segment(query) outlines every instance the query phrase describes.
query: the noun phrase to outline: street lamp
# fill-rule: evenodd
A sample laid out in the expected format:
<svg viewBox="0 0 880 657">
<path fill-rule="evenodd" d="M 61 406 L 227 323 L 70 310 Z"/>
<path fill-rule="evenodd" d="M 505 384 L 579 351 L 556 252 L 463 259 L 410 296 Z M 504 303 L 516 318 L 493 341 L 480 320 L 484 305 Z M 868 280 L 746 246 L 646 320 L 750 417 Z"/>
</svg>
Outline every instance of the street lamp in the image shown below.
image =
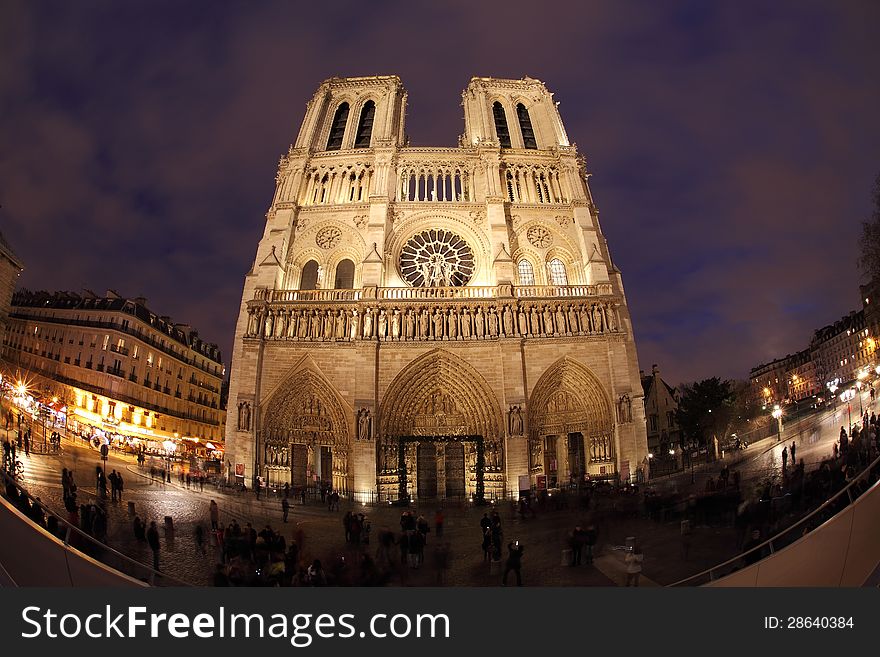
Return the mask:
<svg viewBox="0 0 880 657">
<path fill-rule="evenodd" d="M 852 406 L 850 402 L 855 396 L 855 388 L 850 388 L 841 393 L 840 397 L 840 401 L 848 403 L 848 412 L 849 420 L 850 434 L 852 431 L 852 426 L 851 416 Z"/>
<path fill-rule="evenodd" d="M 782 409 L 779 405 L 775 405 L 771 415 L 776 419 L 777 423 L 777 442 L 781 441 L 781 420 L 783 413 Z"/>
</svg>

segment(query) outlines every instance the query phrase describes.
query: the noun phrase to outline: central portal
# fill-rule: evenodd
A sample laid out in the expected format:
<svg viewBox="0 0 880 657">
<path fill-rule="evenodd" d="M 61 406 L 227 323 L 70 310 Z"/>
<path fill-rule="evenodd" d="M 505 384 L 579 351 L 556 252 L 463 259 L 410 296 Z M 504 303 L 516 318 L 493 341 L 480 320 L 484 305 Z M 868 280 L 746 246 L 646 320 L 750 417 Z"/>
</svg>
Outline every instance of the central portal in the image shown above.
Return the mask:
<svg viewBox="0 0 880 657">
<path fill-rule="evenodd" d="M 419 498 L 436 498 L 438 493 L 437 478 L 437 451 L 433 442 L 420 442 L 418 446 L 417 477 L 417 490 Z"/>
<path fill-rule="evenodd" d="M 484 477 L 485 461 L 482 436 L 403 436 L 398 439 L 399 498 L 406 499 L 412 494 L 412 477 L 415 476 L 415 492 L 419 499 L 448 498 L 463 498 L 468 495 L 467 475 L 470 469 L 473 475 L 472 488 L 475 499 L 482 499 L 484 495 Z M 471 468 L 467 467 L 466 459 L 470 452 Z M 472 444 L 466 450 L 465 443 Z"/>
</svg>

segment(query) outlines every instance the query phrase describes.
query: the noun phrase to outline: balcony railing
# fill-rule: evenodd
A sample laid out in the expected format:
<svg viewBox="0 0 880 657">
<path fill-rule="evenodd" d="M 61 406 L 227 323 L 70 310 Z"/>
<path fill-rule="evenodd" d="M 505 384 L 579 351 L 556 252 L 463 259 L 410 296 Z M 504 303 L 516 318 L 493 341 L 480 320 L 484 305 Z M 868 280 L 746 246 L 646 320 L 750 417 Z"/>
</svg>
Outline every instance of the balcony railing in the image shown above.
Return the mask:
<svg viewBox="0 0 880 657">
<path fill-rule="evenodd" d="M 126 376 L 124 371 L 122 368 L 108 367 L 106 371 L 109 374 L 123 378 Z"/>
<path fill-rule="evenodd" d="M 602 283 L 593 285 L 536 286 L 471 286 L 449 287 L 385 287 L 375 288 L 375 297 L 380 300 L 437 300 L 460 299 L 489 299 L 506 297 L 525 298 L 562 298 L 608 296 L 613 295 L 613 289 L 611 283 Z M 364 289 L 288 290 L 275 290 L 259 287 L 254 294 L 254 300 L 276 303 L 305 302 L 338 302 L 367 301 L 372 298 L 372 294 L 366 294 Z"/>
</svg>

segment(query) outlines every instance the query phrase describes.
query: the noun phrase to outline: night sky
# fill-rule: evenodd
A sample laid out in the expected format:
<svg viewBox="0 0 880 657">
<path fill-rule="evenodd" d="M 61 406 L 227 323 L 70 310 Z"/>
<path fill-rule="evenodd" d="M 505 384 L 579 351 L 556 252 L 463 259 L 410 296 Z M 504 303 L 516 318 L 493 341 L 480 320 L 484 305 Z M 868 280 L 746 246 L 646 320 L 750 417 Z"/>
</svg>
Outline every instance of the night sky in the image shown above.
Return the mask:
<svg viewBox="0 0 880 657">
<path fill-rule="evenodd" d="M 244 275 L 251 266 L 273 192 L 277 161 L 297 135 L 308 99 L 326 77 L 399 74 L 409 92 L 407 131 L 414 145 L 453 146 L 465 128 L 459 95 L 473 75 L 542 79 L 555 94 L 569 137 L 587 157 L 592 189 L 615 264 L 622 270 L 643 370 L 657 362 L 669 384 L 717 375 L 744 379 L 753 365 L 805 347 L 814 330 L 859 307 L 857 245 L 861 222 L 870 216 L 870 188 L 880 169 L 880 2 L 474 2 L 7 2 L 0 2 L 0 229 L 26 265 L 19 284 L 30 289 L 115 290 L 126 296 L 146 296 L 151 310 L 196 327 L 203 338 L 220 344 L 227 367 Z"/>
</svg>

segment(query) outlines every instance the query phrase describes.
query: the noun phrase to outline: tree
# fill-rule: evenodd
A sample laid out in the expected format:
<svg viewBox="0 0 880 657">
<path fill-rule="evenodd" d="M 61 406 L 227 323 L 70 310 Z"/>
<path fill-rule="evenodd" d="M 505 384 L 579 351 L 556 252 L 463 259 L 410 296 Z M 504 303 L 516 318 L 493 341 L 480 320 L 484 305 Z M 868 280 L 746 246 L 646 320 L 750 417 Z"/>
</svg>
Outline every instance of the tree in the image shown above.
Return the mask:
<svg viewBox="0 0 880 657">
<path fill-rule="evenodd" d="M 864 274 L 871 280 L 880 281 L 880 175 L 878 175 L 874 183 L 872 192 L 873 206 L 871 218 L 862 224 L 862 237 L 859 244 L 860 252 L 858 263 Z"/>
<path fill-rule="evenodd" d="M 727 434 L 738 414 L 737 396 L 733 382 L 714 377 L 709 379 L 680 386 L 679 405 L 676 416 L 685 441 L 689 441 L 692 446 L 707 446 L 710 440 L 717 437 L 720 439 Z"/>
</svg>

